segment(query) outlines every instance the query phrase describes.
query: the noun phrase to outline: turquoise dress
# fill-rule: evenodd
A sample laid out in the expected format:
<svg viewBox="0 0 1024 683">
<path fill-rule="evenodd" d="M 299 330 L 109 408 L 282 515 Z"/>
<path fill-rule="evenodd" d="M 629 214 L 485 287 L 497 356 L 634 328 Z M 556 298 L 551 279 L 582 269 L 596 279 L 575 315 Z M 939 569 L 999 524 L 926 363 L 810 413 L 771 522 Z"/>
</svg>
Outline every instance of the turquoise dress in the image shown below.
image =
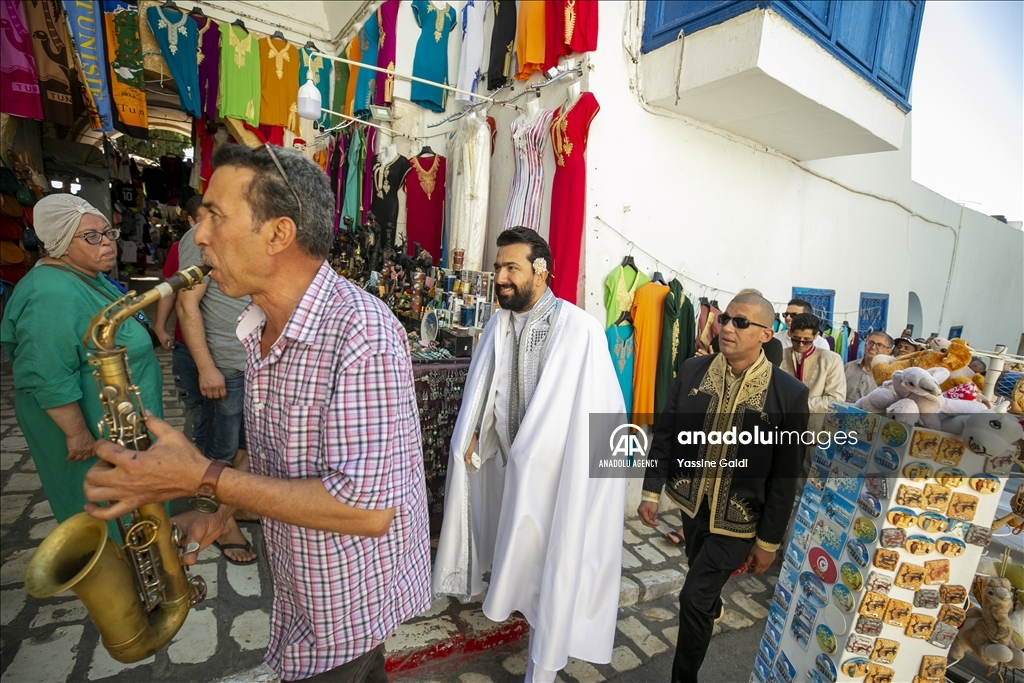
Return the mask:
<svg viewBox="0 0 1024 683">
<path fill-rule="evenodd" d="M 371 69 L 359 68 L 357 75 L 357 82 L 354 95 L 353 115 L 357 117 L 368 118 L 370 114 L 369 105 L 375 103 L 378 72 Z M 361 51 L 360 63 L 376 66 L 379 48 L 380 34 L 377 13 L 373 12 L 358 33 Z"/>
<path fill-rule="evenodd" d="M 441 9 L 427 0 L 414 0 L 411 4 L 414 16 L 421 30 L 414 55 L 413 76 L 445 85 L 449 84 L 448 42 L 449 34 L 457 24 L 457 13 L 450 3 L 446 3 L 446 9 Z M 435 112 L 443 112 L 446 107 L 448 91 L 441 88 L 413 81 L 411 89 L 411 101 L 418 105 Z"/>
<path fill-rule="evenodd" d="M 300 53 L 299 86 L 304 85 L 308 78 L 312 78 L 314 84 L 320 92 L 322 107 L 327 107 L 331 100 L 330 96 L 331 70 L 332 62 L 323 58 L 320 53 L 301 47 Z M 330 114 L 323 113 L 318 121 L 321 127 L 326 127 L 330 125 Z"/>
<path fill-rule="evenodd" d="M 360 205 L 362 184 L 361 180 L 365 163 L 365 155 L 362 133 L 358 130 L 353 132 L 349 149 L 347 153 L 348 167 L 347 177 L 345 185 L 342 217 L 352 217 L 354 229 L 360 225 Z"/>
<path fill-rule="evenodd" d="M 101 437 L 96 427 L 103 414 L 92 367 L 88 363 L 88 354 L 81 341 L 94 315 L 121 296 L 121 292 L 102 274 L 93 281 L 103 294 L 74 274 L 50 266 L 38 265 L 15 288 L 0 322 L 0 342 L 12 362 L 16 417 L 27 442 L 45 492 L 58 523 L 82 511 L 86 501 L 82 488 L 86 472 L 99 460 L 94 456 L 83 462 L 68 462 L 65 435 L 45 410 L 76 402 L 80 406 L 86 423 L 96 438 Z M 116 343 L 126 346 L 132 380 L 139 387 L 145 409 L 162 418 L 162 374 L 148 331 L 133 317 L 122 324 L 117 332 Z M 110 528 L 116 539 L 116 525 L 112 521 Z"/>
<path fill-rule="evenodd" d="M 197 118 L 202 117 L 198 72 L 198 50 L 199 38 L 197 25 L 189 15 L 163 7 L 154 6 L 147 8 L 147 18 L 150 28 L 160 47 L 162 55 L 169 67 L 178 91 L 181 109 Z"/>
<path fill-rule="evenodd" d="M 606 330 L 606 336 L 609 350 L 625 403 L 625 415 L 632 415 L 634 357 L 634 328 L 631 323 L 625 322 L 618 325 L 613 325 Z"/>
</svg>

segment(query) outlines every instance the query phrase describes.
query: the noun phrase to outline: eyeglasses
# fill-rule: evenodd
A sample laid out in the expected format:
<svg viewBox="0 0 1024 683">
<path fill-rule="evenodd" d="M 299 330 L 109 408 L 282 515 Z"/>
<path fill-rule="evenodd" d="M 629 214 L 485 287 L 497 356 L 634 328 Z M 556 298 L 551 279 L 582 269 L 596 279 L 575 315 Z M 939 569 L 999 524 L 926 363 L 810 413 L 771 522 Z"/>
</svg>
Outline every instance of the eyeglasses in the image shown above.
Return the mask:
<svg viewBox="0 0 1024 683">
<path fill-rule="evenodd" d="M 878 347 L 884 349 L 891 348 L 886 343 L 882 342 L 877 342 L 869 340 L 865 343 L 865 347 Z"/>
<path fill-rule="evenodd" d="M 297 203 L 299 216 L 297 231 L 302 229 L 303 223 L 303 213 L 302 204 L 299 196 L 292 185 L 282 166 L 273 150 L 273 146 L 268 143 L 262 146 L 268 153 L 279 172 L 286 185 L 293 195 Z"/>
<path fill-rule="evenodd" d="M 101 244 L 104 237 L 105 237 L 111 241 L 116 241 L 120 235 L 120 230 L 116 228 L 112 228 L 101 232 L 91 231 L 74 237 L 82 239 L 88 244 L 95 246 Z"/>
<path fill-rule="evenodd" d="M 768 326 L 757 323 L 743 317 L 734 317 L 723 313 L 718 316 L 718 321 L 721 327 L 727 326 L 731 321 L 734 327 L 738 329 L 746 329 L 752 325 L 767 329 Z"/>
</svg>

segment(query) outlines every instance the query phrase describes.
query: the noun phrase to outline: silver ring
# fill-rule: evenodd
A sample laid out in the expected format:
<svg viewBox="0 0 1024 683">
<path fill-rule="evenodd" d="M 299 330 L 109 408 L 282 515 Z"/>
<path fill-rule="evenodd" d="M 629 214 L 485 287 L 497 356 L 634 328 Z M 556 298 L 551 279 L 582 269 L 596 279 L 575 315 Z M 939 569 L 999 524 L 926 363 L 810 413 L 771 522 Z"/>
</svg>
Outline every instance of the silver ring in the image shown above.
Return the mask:
<svg viewBox="0 0 1024 683">
<path fill-rule="evenodd" d="M 185 548 L 185 554 L 193 553 L 198 551 L 201 545 L 197 542 L 189 542 Z"/>
</svg>

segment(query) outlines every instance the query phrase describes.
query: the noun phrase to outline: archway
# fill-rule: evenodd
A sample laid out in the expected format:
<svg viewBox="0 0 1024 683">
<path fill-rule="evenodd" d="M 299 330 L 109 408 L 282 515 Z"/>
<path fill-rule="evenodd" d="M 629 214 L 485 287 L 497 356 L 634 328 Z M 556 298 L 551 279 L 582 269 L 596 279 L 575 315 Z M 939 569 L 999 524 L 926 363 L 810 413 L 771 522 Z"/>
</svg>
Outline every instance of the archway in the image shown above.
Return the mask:
<svg viewBox="0 0 1024 683">
<path fill-rule="evenodd" d="M 920 337 L 924 336 L 923 327 L 923 315 L 921 303 L 919 296 L 914 291 L 910 291 L 908 297 L 907 323 L 912 326 L 916 337 Z"/>
</svg>

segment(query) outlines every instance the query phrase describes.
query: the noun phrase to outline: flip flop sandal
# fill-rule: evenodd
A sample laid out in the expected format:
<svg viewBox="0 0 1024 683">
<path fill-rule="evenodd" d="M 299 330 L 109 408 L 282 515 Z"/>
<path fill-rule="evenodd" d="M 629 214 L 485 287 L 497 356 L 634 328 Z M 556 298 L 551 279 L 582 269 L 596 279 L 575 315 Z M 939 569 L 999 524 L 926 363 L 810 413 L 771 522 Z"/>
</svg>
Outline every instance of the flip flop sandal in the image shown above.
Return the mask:
<svg viewBox="0 0 1024 683">
<path fill-rule="evenodd" d="M 246 561 L 242 561 L 234 560 L 223 551 L 228 550 L 242 550 L 246 552 L 254 552 L 252 544 L 247 540 L 244 544 L 234 543 L 221 543 L 214 540 L 213 545 L 221 551 L 225 560 L 232 564 L 243 566 L 252 564 L 258 561 L 258 556 Z"/>
<path fill-rule="evenodd" d="M 682 535 L 676 532 L 672 531 L 665 534 L 665 538 L 672 544 L 676 546 L 682 546 L 685 540 Z"/>
</svg>

